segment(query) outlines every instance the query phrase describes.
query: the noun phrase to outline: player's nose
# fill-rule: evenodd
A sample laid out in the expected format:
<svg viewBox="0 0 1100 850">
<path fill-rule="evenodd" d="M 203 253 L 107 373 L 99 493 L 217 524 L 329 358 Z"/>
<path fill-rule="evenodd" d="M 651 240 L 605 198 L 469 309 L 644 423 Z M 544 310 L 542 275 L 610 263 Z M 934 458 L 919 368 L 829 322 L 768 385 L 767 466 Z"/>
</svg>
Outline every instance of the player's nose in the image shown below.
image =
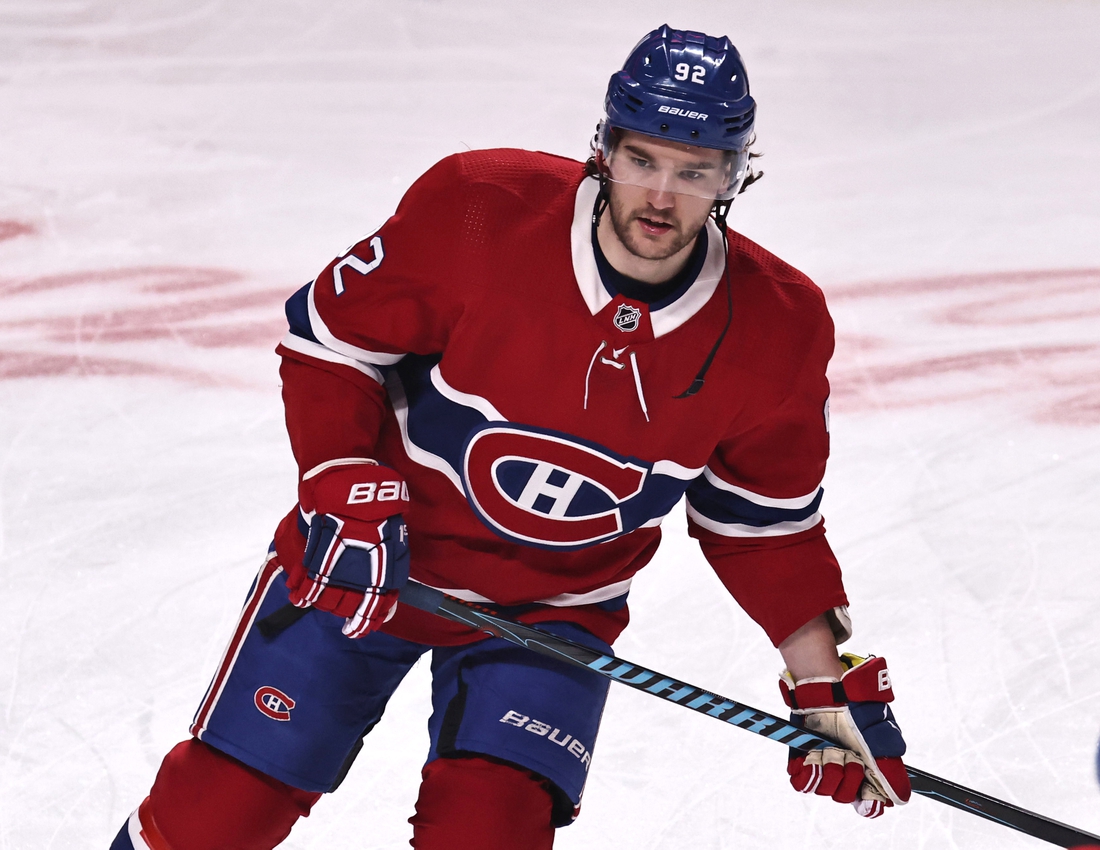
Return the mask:
<svg viewBox="0 0 1100 850">
<path fill-rule="evenodd" d="M 667 210 L 673 208 L 676 202 L 675 193 L 664 189 L 650 189 L 647 195 L 647 200 L 651 207 L 658 210 Z"/>
</svg>

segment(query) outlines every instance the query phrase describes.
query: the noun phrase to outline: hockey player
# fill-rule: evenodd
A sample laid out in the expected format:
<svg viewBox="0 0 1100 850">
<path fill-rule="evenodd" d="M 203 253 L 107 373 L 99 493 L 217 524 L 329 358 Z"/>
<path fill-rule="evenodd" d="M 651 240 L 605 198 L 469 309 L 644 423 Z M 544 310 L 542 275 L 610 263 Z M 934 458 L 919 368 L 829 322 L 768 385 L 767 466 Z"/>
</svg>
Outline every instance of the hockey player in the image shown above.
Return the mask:
<svg viewBox="0 0 1100 850">
<path fill-rule="evenodd" d="M 803 275 L 724 225 L 731 201 L 753 177 L 748 161 L 756 111 L 740 56 L 729 40 L 665 27 L 646 35 L 612 79 L 589 163 L 518 150 L 473 151 L 445 158 L 414 183 L 386 224 L 338 257 L 286 303 L 290 330 L 279 349 L 287 425 L 300 474 L 299 501 L 282 522 L 186 740 L 166 755 L 149 795 L 118 834 L 112 850 L 257 850 L 276 846 L 319 797 L 337 787 L 397 685 L 417 659 L 430 652 L 433 687 L 430 746 L 411 823 L 417 850 L 550 848 L 555 831 L 576 817 L 607 691 L 607 680 L 396 604 L 398 590 L 410 578 L 606 651 L 628 620 L 627 597 L 633 575 L 650 560 L 659 542 L 661 520 L 686 496 L 690 532 L 725 586 L 777 646 L 787 666 L 779 684 L 796 720 L 849 746 L 790 757 L 787 771 L 796 790 L 833 797 L 872 817 L 910 796 L 885 662 L 836 653 L 850 628 L 840 570 L 826 541 L 819 509 L 829 436 L 827 367 L 834 331 L 820 291 Z"/>
</svg>

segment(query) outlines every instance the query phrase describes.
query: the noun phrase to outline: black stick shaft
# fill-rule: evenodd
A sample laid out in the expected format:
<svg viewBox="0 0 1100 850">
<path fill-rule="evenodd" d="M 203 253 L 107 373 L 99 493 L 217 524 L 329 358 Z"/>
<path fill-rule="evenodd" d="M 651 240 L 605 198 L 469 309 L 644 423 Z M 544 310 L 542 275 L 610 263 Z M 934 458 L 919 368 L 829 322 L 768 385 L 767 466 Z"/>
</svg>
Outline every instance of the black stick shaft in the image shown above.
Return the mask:
<svg viewBox="0 0 1100 850">
<path fill-rule="evenodd" d="M 840 744 L 796 726 L 779 717 L 625 660 L 605 654 L 531 626 L 500 617 L 486 607 L 458 600 L 432 588 L 410 582 L 400 593 L 401 603 L 471 627 L 536 652 L 576 666 L 585 667 L 613 680 L 794 748 L 805 751 Z M 1066 848 L 1100 844 L 1100 837 L 1050 819 L 909 766 L 908 773 L 914 792 L 1061 847 Z"/>
</svg>

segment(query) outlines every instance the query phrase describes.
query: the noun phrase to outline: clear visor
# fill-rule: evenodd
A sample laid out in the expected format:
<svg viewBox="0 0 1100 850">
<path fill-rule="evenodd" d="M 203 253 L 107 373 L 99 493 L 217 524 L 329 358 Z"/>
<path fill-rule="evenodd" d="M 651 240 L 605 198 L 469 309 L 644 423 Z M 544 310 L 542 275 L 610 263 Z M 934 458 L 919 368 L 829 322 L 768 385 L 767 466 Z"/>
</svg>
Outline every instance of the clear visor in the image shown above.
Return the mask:
<svg viewBox="0 0 1100 850">
<path fill-rule="evenodd" d="M 714 200 L 729 200 L 738 193 L 748 173 L 749 151 L 725 151 L 695 147 L 665 148 L 651 144 L 632 144 L 626 142 L 611 146 L 603 152 L 608 178 L 614 182 L 635 186 L 659 192 L 667 192 Z"/>
</svg>

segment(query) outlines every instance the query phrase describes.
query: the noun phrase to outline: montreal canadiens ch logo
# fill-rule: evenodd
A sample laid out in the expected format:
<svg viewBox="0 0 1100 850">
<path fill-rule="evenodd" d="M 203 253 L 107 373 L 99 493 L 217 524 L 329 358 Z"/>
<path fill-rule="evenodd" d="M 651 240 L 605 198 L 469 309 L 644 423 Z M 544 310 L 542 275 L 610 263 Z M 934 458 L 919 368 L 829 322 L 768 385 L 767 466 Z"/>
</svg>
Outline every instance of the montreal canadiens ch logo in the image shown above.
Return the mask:
<svg viewBox="0 0 1100 850">
<path fill-rule="evenodd" d="M 641 493 L 649 472 L 649 465 L 616 456 L 601 448 L 521 426 L 496 423 L 472 434 L 464 453 L 464 477 L 470 504 L 482 520 L 500 536 L 517 542 L 561 550 L 580 548 L 613 538 L 625 532 L 621 505 Z"/>
<path fill-rule="evenodd" d="M 614 325 L 621 331 L 628 332 L 632 332 L 640 326 L 641 312 L 639 308 L 626 304 L 621 304 L 618 305 L 613 321 Z"/>
<path fill-rule="evenodd" d="M 291 717 L 290 712 L 295 706 L 295 701 L 279 690 L 269 685 L 256 690 L 254 701 L 256 706 L 265 716 L 278 721 L 289 721 Z"/>
</svg>

